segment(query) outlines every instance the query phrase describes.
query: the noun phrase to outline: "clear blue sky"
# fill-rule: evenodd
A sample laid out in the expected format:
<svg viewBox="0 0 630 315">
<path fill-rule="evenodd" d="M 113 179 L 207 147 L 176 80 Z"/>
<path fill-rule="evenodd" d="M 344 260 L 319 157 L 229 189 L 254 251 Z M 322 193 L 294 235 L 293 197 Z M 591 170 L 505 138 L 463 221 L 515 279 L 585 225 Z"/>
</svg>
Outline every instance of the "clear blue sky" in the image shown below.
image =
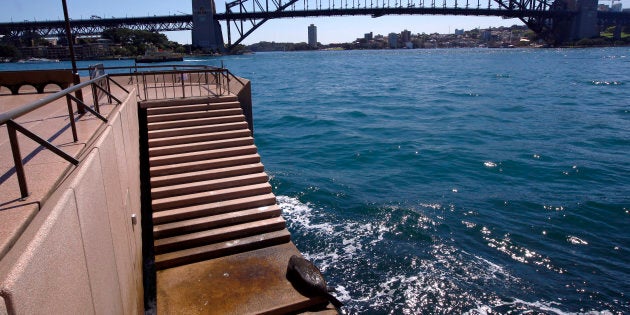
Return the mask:
<svg viewBox="0 0 630 315">
<path fill-rule="evenodd" d="M 261 41 L 292 42 L 307 42 L 307 25 L 314 24 L 318 27 L 318 41 L 324 44 L 335 42 L 350 42 L 368 32 L 385 35 L 391 32 L 399 32 L 406 29 L 414 33 L 453 33 L 455 29 L 471 29 L 479 27 L 521 25 L 519 19 L 503 19 L 496 17 L 450 16 L 415 15 L 417 16 L 386 16 L 374 19 L 368 16 L 352 17 L 353 16 L 337 17 L 281 19 L 267 21 L 243 42 L 249 44 Z M 100 1 L 66 0 L 69 8 L 69 14 L 72 19 L 89 18 L 92 14 L 104 17 L 114 17 L 181 14 L 190 14 L 192 9 L 190 0 L 112 0 Z M 52 20 L 63 19 L 62 0 L 2 0 L 2 10 L 0 10 L 0 21 L 4 22 L 30 20 Z M 191 42 L 190 32 L 167 32 L 169 39 L 185 44 Z M 224 12 L 225 0 L 216 0 L 217 12 Z M 630 8 L 630 0 L 622 0 L 624 8 Z M 600 1 L 600 3 L 610 4 L 610 1 Z M 227 29 L 223 23 L 224 34 Z M 324 4 L 328 4 L 328 0 L 323 0 Z M 465 1 L 459 0 L 460 5 Z M 392 4 L 397 0 L 390 0 Z M 402 0 L 406 4 L 408 0 Z M 426 4 L 431 0 L 425 0 Z"/>
</svg>

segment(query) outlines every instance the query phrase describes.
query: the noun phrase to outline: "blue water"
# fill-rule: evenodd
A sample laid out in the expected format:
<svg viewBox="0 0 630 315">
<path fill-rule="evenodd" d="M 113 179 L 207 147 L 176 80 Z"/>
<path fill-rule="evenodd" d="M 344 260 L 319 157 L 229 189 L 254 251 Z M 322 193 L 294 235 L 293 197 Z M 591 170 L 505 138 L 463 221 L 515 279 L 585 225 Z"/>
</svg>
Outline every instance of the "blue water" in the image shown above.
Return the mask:
<svg viewBox="0 0 630 315">
<path fill-rule="evenodd" d="M 185 63 L 218 65 L 221 61 L 234 73 L 252 80 L 256 142 L 297 248 L 320 267 L 349 313 L 393 314 L 629 314 L 630 306 L 630 48 L 599 48 L 595 49 L 515 49 L 503 50 L 481 49 L 264 53 L 208 59 L 188 59 Z"/>
</svg>

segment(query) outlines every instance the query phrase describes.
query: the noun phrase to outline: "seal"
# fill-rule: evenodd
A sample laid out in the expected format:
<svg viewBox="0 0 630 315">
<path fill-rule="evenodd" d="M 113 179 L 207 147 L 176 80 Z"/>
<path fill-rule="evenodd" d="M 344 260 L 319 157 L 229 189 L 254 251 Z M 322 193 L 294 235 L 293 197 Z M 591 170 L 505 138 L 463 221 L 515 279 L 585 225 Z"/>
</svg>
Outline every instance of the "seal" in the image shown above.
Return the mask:
<svg viewBox="0 0 630 315">
<path fill-rule="evenodd" d="M 343 305 L 337 298 L 331 295 L 324 278 L 319 269 L 311 262 L 305 259 L 295 255 L 292 255 L 289 260 L 287 270 L 287 278 L 298 291 L 305 296 L 312 297 L 321 296 L 326 298 L 338 309 L 342 307 Z"/>
</svg>

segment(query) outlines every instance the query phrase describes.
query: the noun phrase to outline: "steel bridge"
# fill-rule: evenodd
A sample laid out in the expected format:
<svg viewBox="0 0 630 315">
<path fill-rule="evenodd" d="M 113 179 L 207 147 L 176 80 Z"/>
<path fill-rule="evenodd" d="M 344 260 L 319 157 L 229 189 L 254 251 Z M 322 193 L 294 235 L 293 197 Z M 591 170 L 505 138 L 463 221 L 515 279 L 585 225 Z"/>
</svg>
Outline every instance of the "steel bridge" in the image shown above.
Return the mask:
<svg viewBox="0 0 630 315">
<path fill-rule="evenodd" d="M 225 11 L 217 14 L 212 0 L 204 0 L 212 10 L 209 14 L 204 12 L 197 12 L 194 7 L 191 15 L 179 15 L 102 19 L 98 18 L 75 20 L 70 21 L 73 35 L 78 36 L 95 36 L 110 28 L 124 28 L 157 32 L 168 31 L 195 30 L 195 15 L 201 13 L 208 14 L 213 21 L 222 21 L 227 26 L 228 48 L 232 49 L 268 20 L 282 18 L 346 16 L 370 16 L 374 18 L 387 15 L 443 15 L 494 16 L 508 18 L 518 18 L 549 43 L 559 43 L 565 41 L 594 36 L 598 26 L 616 26 L 619 31 L 623 25 L 630 25 L 630 13 L 597 11 L 597 0 L 580 0 L 581 6 L 576 5 L 574 0 L 284 0 L 236 0 L 225 3 Z M 0 23 L 0 34 L 7 36 L 19 36 L 29 33 L 35 33 L 44 37 L 65 36 L 65 25 L 63 21 L 25 21 L 23 22 Z M 214 25 L 220 30 L 207 32 L 204 36 L 222 36 L 220 24 L 205 24 L 211 29 Z M 223 44 L 223 37 L 215 41 Z"/>
</svg>

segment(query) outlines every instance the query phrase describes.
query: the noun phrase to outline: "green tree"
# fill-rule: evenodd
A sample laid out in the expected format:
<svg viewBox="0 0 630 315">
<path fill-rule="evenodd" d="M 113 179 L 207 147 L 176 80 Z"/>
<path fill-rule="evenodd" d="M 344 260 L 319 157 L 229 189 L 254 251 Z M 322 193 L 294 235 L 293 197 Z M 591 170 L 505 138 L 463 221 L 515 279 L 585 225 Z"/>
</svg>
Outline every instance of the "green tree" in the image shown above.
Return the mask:
<svg viewBox="0 0 630 315">
<path fill-rule="evenodd" d="M 21 55 L 21 54 L 17 48 L 13 45 L 9 44 L 0 44 L 0 56 L 1 58 L 18 59 Z"/>
<path fill-rule="evenodd" d="M 180 43 L 169 41 L 166 35 L 156 32 L 140 30 L 133 30 L 125 28 L 112 28 L 103 31 L 102 38 L 108 39 L 116 44 L 120 44 L 126 51 L 120 50 L 117 52 L 127 53 L 123 55 L 130 56 L 144 54 L 148 46 L 152 45 L 159 49 L 166 49 L 176 51 L 182 51 Z"/>
</svg>

